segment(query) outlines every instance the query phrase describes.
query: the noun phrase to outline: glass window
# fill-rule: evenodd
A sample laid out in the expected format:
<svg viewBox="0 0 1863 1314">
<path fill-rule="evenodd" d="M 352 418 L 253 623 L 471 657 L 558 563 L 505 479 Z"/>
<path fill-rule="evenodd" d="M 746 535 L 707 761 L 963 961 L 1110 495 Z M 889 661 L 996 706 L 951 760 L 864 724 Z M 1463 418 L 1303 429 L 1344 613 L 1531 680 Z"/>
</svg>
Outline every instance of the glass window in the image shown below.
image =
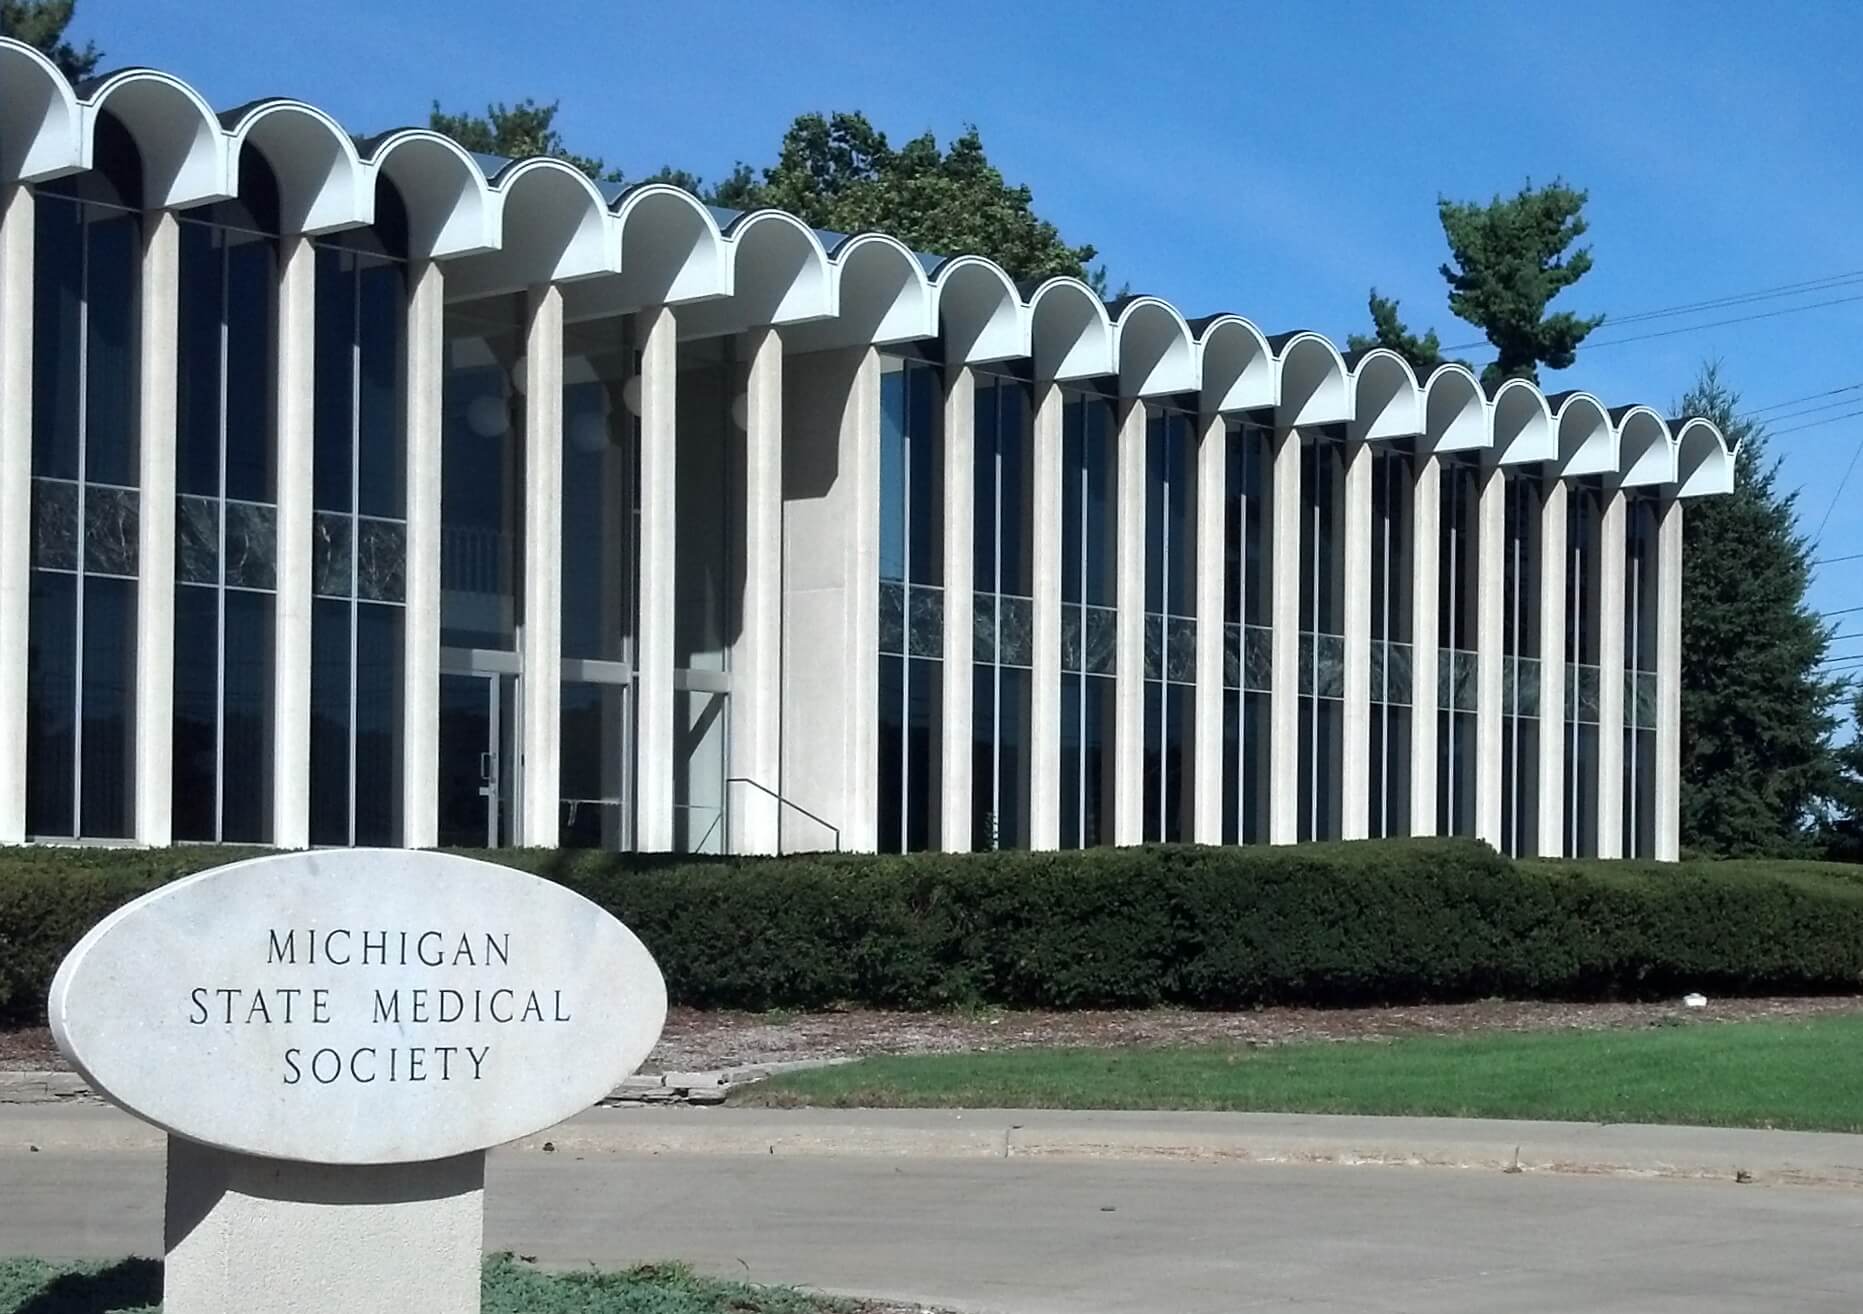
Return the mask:
<svg viewBox="0 0 1863 1314">
<path fill-rule="evenodd" d="M 1116 428 L 1111 400 L 1094 393 L 1069 388 L 1064 398 L 1062 470 L 1062 608 L 1061 845 L 1067 849 L 1112 843 L 1116 661 L 1116 520 L 1113 498 L 1116 485 Z"/>
<path fill-rule="evenodd" d="M 1631 496 L 1626 502 L 1626 568 L 1624 592 L 1624 646 L 1626 673 L 1624 696 L 1624 797 L 1622 809 L 1622 855 L 1627 858 L 1654 857 L 1656 820 L 1655 798 L 1658 629 L 1657 596 L 1657 567 L 1658 504 L 1646 496 Z"/>
<path fill-rule="evenodd" d="M 1538 852 L 1540 731 L 1539 726 L 1540 664 L 1539 659 L 1540 593 L 1541 489 L 1537 474 L 1506 475 L 1503 608 L 1502 797 L 1502 848 L 1511 856 L 1533 856 Z"/>
<path fill-rule="evenodd" d="M 130 837 L 134 830 L 133 748 L 139 541 L 138 305 L 141 264 L 141 218 L 109 202 L 77 197 L 117 195 L 107 178 L 87 173 L 63 189 L 40 190 L 35 199 L 33 406 L 27 700 L 27 832 L 40 837 Z"/>
<path fill-rule="evenodd" d="M 353 235 L 346 245 L 320 244 L 316 251 L 316 319 L 313 487 L 313 569 L 310 824 L 313 844 L 392 846 L 400 842 L 402 702 L 406 556 L 405 493 L 405 266 L 397 260 L 371 252 Z"/>
<path fill-rule="evenodd" d="M 523 376 L 524 308 L 521 295 L 447 306 L 442 471 L 442 644 L 449 647 L 515 651 L 522 601 L 524 434 Z M 564 592 L 570 597 L 572 562 L 565 560 Z M 565 633 L 566 652 L 572 639 Z"/>
<path fill-rule="evenodd" d="M 1437 808 L 1437 834 L 1473 835 L 1476 829 L 1475 780 L 1478 758 L 1476 707 L 1478 688 L 1476 652 L 1479 591 L 1478 562 L 1477 467 L 1472 460 L 1442 458 L 1439 557 Z"/>
<path fill-rule="evenodd" d="M 923 850 L 937 843 L 941 775 L 943 612 L 943 517 L 942 388 L 936 367 L 921 361 L 884 355 L 881 374 L 880 661 L 878 848 L 889 852 Z"/>
<path fill-rule="evenodd" d="M 1601 506 L 1597 488 L 1574 484 L 1567 491 L 1566 601 L 1565 772 L 1565 857 L 1595 857 L 1598 853 L 1600 622 L 1599 610 Z"/>
<path fill-rule="evenodd" d="M 1412 832 L 1411 797 L 1413 693 L 1412 668 L 1412 613 L 1414 461 L 1408 452 L 1380 445 L 1372 450 L 1370 721 L 1369 836 L 1376 838 L 1402 836 Z"/>
<path fill-rule="evenodd" d="M 971 847 L 978 850 L 1029 846 L 1030 746 L 1032 707 L 1032 571 L 1030 558 L 1032 434 L 1028 385 L 1017 379 L 982 373 L 976 380 L 974 459 L 974 659 Z"/>
<path fill-rule="evenodd" d="M 1226 430 L 1225 565 L 1224 596 L 1224 843 L 1266 842 L 1271 765 L 1269 727 L 1270 649 L 1272 588 L 1270 519 L 1272 426 L 1251 418 L 1229 420 Z"/>
<path fill-rule="evenodd" d="M 1339 839 L 1342 829 L 1341 787 L 1344 719 L 1344 441 L 1334 432 L 1301 436 L 1301 573 L 1299 668 L 1298 839 L 1303 840 Z"/>
<path fill-rule="evenodd" d="M 1177 842 L 1189 837 L 1192 794 L 1196 662 L 1194 473 L 1196 441 L 1193 417 L 1177 409 L 1147 406 L 1145 489 L 1146 498 L 1145 547 L 1143 837 L 1148 841 Z"/>
<path fill-rule="evenodd" d="M 259 228 L 261 206 L 228 201 L 182 218 L 179 237 L 178 430 L 173 814 L 175 839 L 265 843 L 271 839 L 273 664 L 276 574 L 274 350 L 277 256 L 274 239 Z M 249 149 L 242 170 L 242 191 L 263 172 Z"/>
</svg>

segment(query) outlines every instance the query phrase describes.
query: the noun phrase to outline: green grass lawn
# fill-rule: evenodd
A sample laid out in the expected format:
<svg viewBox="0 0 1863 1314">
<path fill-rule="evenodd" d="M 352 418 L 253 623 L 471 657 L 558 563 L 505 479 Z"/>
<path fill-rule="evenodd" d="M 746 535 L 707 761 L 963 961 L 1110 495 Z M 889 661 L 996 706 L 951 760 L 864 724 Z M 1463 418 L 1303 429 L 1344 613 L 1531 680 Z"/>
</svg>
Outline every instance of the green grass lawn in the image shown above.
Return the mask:
<svg viewBox="0 0 1863 1314">
<path fill-rule="evenodd" d="M 776 1106 L 1241 1110 L 1570 1120 L 1863 1131 L 1863 1014 L 1785 1023 L 1704 1023 L 1625 1030 L 1536 1032 L 1293 1044 L 1272 1048 L 1040 1049 L 866 1060 L 853 1064 L 790 1074 L 745 1090 L 733 1102 Z"/>
<path fill-rule="evenodd" d="M 777 1288 L 701 1278 L 680 1265 L 652 1265 L 616 1272 L 543 1273 L 506 1255 L 493 1255 L 484 1262 L 483 1305 L 484 1314 L 865 1314 L 883 1307 Z M 155 1260 L 133 1259 L 110 1264 L 51 1264 L 35 1259 L 0 1259 L 0 1314 L 147 1314 L 160 1309 L 161 1265 Z"/>
</svg>

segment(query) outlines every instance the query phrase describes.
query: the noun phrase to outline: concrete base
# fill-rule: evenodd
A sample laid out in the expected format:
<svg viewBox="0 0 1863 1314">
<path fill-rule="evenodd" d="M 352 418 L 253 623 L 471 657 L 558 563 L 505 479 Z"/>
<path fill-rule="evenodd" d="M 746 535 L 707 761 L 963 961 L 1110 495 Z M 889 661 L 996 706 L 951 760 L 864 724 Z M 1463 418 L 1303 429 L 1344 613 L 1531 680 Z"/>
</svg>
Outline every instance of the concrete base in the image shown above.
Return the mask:
<svg viewBox="0 0 1863 1314">
<path fill-rule="evenodd" d="M 395 1314 L 414 1309 L 439 1314 L 476 1314 L 480 1307 L 485 1152 L 413 1164 L 370 1166 L 315 1165 L 230 1153 L 171 1136 L 167 1144 L 164 1309 L 168 1314 Z"/>
</svg>

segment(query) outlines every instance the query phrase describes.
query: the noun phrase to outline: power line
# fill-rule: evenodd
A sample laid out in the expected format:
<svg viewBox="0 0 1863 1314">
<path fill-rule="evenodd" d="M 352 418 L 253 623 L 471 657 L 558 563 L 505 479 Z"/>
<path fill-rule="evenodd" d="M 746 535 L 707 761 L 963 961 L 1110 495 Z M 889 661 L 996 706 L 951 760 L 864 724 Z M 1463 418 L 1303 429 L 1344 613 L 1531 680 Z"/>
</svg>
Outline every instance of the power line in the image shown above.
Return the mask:
<svg viewBox="0 0 1863 1314">
<path fill-rule="evenodd" d="M 1863 402 L 1863 397 L 1847 396 L 1833 401 L 1829 401 L 1813 406 L 1804 406 L 1798 409 L 1788 410 L 1768 417 L 1758 422 L 1766 424 L 1792 422 L 1827 411 L 1849 406 L 1856 406 Z M 1749 415 L 1743 415 L 1736 418 L 1744 420 L 1754 419 Z"/>
<path fill-rule="evenodd" d="M 1775 430 L 1768 430 L 1768 437 L 1776 437 L 1802 430 L 1863 416 L 1863 409 L 1859 409 Z"/>
<path fill-rule="evenodd" d="M 1581 343 L 1577 349 L 1581 351 L 1588 348 L 1624 344 L 1655 339 L 1700 330 L 1772 318 L 1832 306 L 1863 301 L 1863 293 L 1849 296 L 1775 310 L 1625 337 L 1608 339 L 1595 343 L 1588 341 Z"/>
<path fill-rule="evenodd" d="M 1836 564 L 1852 561 L 1863 560 L 1863 553 L 1854 553 L 1846 555 L 1815 560 L 1808 564 L 1813 568 L 1825 565 Z"/>
<path fill-rule="evenodd" d="M 1859 605 L 1825 612 L 1817 613 L 1817 619 L 1827 619 L 1834 616 L 1863 612 L 1863 605 Z"/>
<path fill-rule="evenodd" d="M 1863 434 L 1860 434 L 1851 458 L 1842 477 L 1833 493 L 1832 499 L 1812 538 L 1813 542 L 1820 541 L 1823 532 L 1831 517 L 1849 479 L 1857 464 L 1859 457 L 1863 457 Z"/>
<path fill-rule="evenodd" d="M 1851 392 L 1863 389 L 1863 381 L 1805 396 L 1750 409 L 1741 413 L 1740 418 L 1749 418 L 1770 411 L 1795 406 L 1801 403 Z"/>
</svg>

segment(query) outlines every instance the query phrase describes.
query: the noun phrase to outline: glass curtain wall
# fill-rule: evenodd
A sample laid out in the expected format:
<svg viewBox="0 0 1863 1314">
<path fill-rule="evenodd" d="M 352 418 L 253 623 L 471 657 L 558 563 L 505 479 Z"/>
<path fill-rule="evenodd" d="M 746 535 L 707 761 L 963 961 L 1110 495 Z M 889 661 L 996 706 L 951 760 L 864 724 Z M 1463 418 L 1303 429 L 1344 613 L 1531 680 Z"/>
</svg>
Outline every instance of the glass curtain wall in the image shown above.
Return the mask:
<svg viewBox="0 0 1863 1314">
<path fill-rule="evenodd" d="M 1374 838 L 1408 835 L 1411 831 L 1412 688 L 1412 611 L 1414 464 L 1411 453 L 1379 445 L 1372 450 L 1371 602 L 1370 655 L 1369 835 Z"/>
<path fill-rule="evenodd" d="M 1654 857 L 1656 809 L 1655 804 L 1657 685 L 1657 554 L 1658 508 L 1654 499 L 1635 496 L 1627 500 L 1627 538 L 1625 589 L 1624 792 L 1621 854 L 1626 858 Z"/>
<path fill-rule="evenodd" d="M 1266 842 L 1270 760 L 1271 610 L 1271 425 L 1233 418 L 1226 427 L 1226 457 L 1224 605 L 1223 843 Z"/>
<path fill-rule="evenodd" d="M 1298 837 L 1301 841 L 1339 838 L 1342 827 L 1341 783 L 1344 715 L 1344 443 L 1334 434 L 1302 439 L 1302 472 L 1299 726 Z"/>
<path fill-rule="evenodd" d="M 1111 843 L 1113 818 L 1116 643 L 1116 424 L 1112 400 L 1099 394 L 1070 389 L 1064 396 L 1062 472 L 1062 655 L 1060 753 L 1061 847 L 1080 848 Z"/>
<path fill-rule="evenodd" d="M 879 757 L 878 848 L 885 853 L 933 848 L 938 839 L 943 631 L 943 518 L 942 385 L 937 367 L 925 361 L 883 354 L 881 381 L 881 473 L 879 621 Z"/>
<path fill-rule="evenodd" d="M 271 838 L 276 560 L 276 476 L 275 337 L 278 266 L 277 186 L 261 156 L 249 145 L 242 154 L 238 198 L 180 215 L 177 435 L 177 509 L 173 771 L 173 835 L 178 840 L 265 843 Z"/>
<path fill-rule="evenodd" d="M 1195 535 L 1194 498 L 1195 430 L 1192 416 L 1181 410 L 1147 404 L 1146 418 L 1144 683 L 1143 836 L 1147 842 L 1180 842 L 1189 836 L 1192 792 L 1196 662 Z"/>
<path fill-rule="evenodd" d="M 1439 564 L 1437 834 L 1473 835 L 1476 829 L 1475 778 L 1478 756 L 1476 712 L 1479 683 L 1476 658 L 1478 595 L 1478 468 L 1471 459 L 1442 458 Z"/>
<path fill-rule="evenodd" d="M 33 408 L 27 712 L 27 834 L 45 838 L 126 838 L 134 833 L 133 755 L 139 516 L 138 302 L 142 243 L 140 168 L 135 149 L 119 122 L 106 113 L 98 121 L 96 169 L 35 189 Z"/>
<path fill-rule="evenodd" d="M 1567 494 L 1567 527 L 1565 739 L 1565 853 L 1567 857 L 1596 857 L 1598 849 L 1600 648 L 1599 609 L 1601 501 L 1597 487 L 1572 484 Z"/>
<path fill-rule="evenodd" d="M 404 230 L 391 187 L 378 191 L 378 226 L 319 242 L 315 253 L 316 295 L 313 496 L 313 581 L 310 779 L 310 831 L 313 844 L 391 846 L 400 843 L 406 552 L 405 453 L 406 416 L 405 337 L 407 294 Z"/>
<path fill-rule="evenodd" d="M 733 337 L 681 344 L 679 353 L 675 626 L 675 849 L 687 853 L 723 853 L 727 837 L 726 789 L 729 711 L 729 651 L 737 631 L 742 584 L 738 526 L 743 523 L 741 478 L 735 472 L 745 435 L 748 369 Z"/>
<path fill-rule="evenodd" d="M 1503 592 L 1502 815 L 1502 847 L 1510 857 L 1534 856 L 1538 850 L 1540 733 L 1539 724 L 1540 666 L 1540 555 L 1542 499 L 1538 474 L 1508 474 L 1505 483 L 1504 582 Z"/>
<path fill-rule="evenodd" d="M 451 648 L 515 652 L 521 614 L 524 440 L 523 367 L 525 310 L 521 294 L 447 306 L 445 323 L 446 351 L 445 408 L 442 462 L 442 645 Z"/>
<path fill-rule="evenodd" d="M 631 848 L 632 680 L 637 599 L 639 422 L 629 406 L 628 381 L 638 374 L 638 358 L 625 319 L 613 319 L 565 325 L 562 480 L 562 645 L 559 836 L 563 847 Z"/>
<path fill-rule="evenodd" d="M 1029 384 L 1014 377 L 978 374 L 975 387 L 974 584 L 974 661 L 972 787 L 973 813 L 971 843 L 973 850 L 1029 847 L 1030 747 L 1032 707 L 1032 434 Z"/>
</svg>

